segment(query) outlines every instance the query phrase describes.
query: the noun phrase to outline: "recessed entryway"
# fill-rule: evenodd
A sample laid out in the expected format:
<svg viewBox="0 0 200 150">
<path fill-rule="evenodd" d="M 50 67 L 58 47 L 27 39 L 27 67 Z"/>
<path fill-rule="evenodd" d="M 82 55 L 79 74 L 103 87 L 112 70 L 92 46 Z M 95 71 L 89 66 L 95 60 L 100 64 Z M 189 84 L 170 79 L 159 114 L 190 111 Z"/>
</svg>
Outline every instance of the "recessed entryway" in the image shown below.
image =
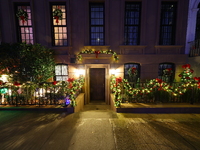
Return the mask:
<svg viewBox="0 0 200 150">
<path fill-rule="evenodd" d="M 86 72 L 85 77 L 85 104 L 93 103 L 110 104 L 109 99 L 109 94 L 107 93 L 111 92 L 109 90 L 109 74 L 110 64 L 86 64 L 85 67 Z"/>
</svg>

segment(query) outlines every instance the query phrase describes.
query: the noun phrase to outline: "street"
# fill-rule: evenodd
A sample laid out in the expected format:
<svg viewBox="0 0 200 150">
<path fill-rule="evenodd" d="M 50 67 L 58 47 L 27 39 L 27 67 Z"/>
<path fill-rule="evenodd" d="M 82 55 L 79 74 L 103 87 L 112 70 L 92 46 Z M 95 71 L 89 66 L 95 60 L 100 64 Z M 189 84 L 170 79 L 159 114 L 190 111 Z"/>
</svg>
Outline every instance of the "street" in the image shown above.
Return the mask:
<svg viewBox="0 0 200 150">
<path fill-rule="evenodd" d="M 0 150 L 162 150 L 200 150 L 200 114 L 144 114 L 116 113 L 110 110 L 87 110 L 77 113 L 71 114 L 67 114 L 63 112 L 45 112 L 23 111 L 11 111 L 5 110 L 0 112 Z"/>
</svg>

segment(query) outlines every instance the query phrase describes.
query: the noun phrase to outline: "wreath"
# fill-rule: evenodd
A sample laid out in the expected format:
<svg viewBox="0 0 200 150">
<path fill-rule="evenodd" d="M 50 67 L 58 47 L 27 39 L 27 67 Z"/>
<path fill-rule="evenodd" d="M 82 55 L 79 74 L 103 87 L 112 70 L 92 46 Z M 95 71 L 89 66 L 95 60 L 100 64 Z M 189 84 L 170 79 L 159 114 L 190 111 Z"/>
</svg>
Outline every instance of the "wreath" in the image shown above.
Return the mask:
<svg viewBox="0 0 200 150">
<path fill-rule="evenodd" d="M 163 75 L 166 76 L 170 76 L 174 73 L 173 72 L 172 68 L 167 68 L 163 70 Z"/>
<path fill-rule="evenodd" d="M 137 75 L 137 68 L 133 67 L 131 67 L 128 69 L 128 73 L 129 77 L 136 77 Z"/>
<path fill-rule="evenodd" d="M 24 24 L 24 22 L 28 20 L 28 16 L 27 12 L 22 9 L 19 9 L 16 15 L 20 21 L 21 19 L 23 24 Z"/>
<path fill-rule="evenodd" d="M 59 22 L 58 20 L 62 20 L 62 17 L 63 13 L 61 9 L 57 8 L 53 11 L 53 16 L 55 20 L 56 18 L 56 23 L 60 23 Z"/>
</svg>

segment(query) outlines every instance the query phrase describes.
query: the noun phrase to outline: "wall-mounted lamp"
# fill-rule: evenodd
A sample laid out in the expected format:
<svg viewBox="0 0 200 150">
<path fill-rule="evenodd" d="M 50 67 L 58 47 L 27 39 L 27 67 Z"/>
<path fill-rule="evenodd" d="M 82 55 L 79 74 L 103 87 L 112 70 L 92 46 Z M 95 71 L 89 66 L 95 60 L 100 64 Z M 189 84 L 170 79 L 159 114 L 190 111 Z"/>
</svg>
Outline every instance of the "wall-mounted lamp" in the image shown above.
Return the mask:
<svg viewBox="0 0 200 150">
<path fill-rule="evenodd" d="M 116 69 L 111 69 L 110 72 L 111 75 L 116 75 L 117 71 Z"/>
<path fill-rule="evenodd" d="M 76 69 L 76 71 L 75 71 L 77 76 L 79 76 L 79 77 L 84 75 L 85 74 L 85 70 L 83 69 Z"/>
</svg>

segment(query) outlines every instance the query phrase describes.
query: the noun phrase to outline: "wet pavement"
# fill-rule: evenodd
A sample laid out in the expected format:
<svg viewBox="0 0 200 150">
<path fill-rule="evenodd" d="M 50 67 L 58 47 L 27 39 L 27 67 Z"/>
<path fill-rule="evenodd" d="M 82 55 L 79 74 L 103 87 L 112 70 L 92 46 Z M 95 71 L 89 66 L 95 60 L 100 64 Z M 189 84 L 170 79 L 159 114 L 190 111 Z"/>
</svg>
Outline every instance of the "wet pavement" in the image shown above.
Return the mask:
<svg viewBox="0 0 200 150">
<path fill-rule="evenodd" d="M 111 111 L 108 105 L 91 104 L 84 107 L 84 111 L 78 112 L 79 113 L 68 114 L 64 112 L 47 112 L 25 111 L 20 111 L 0 110 L 0 150 L 76 150 L 162 150 L 196 150 L 200 149 L 200 114 L 145 114 L 123 113 L 118 113 Z"/>
</svg>

